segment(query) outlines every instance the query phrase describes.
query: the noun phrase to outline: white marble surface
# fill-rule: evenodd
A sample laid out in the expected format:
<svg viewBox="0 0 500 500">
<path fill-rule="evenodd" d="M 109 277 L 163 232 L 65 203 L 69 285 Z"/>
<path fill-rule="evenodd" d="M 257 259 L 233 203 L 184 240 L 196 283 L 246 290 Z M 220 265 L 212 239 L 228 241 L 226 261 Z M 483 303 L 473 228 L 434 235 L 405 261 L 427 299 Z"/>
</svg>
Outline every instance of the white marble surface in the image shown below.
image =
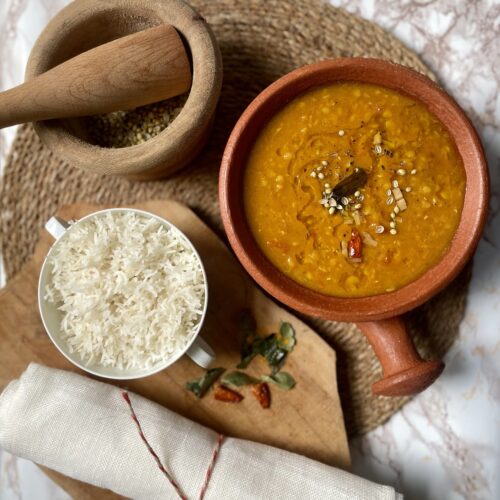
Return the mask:
<svg viewBox="0 0 500 500">
<path fill-rule="evenodd" d="M 333 3 L 381 25 L 413 48 L 436 73 L 449 92 L 459 101 L 476 125 L 486 149 L 492 176 L 491 212 L 488 226 L 477 253 L 466 313 L 459 338 L 446 357 L 447 370 L 435 385 L 407 405 L 386 424 L 352 443 L 354 471 L 370 479 L 394 485 L 410 499 L 448 499 L 487 500 L 500 498 L 500 363 L 500 69 L 500 0 L 455 1 L 451 0 L 332 0 Z M 0 0 L 0 90 L 21 82 L 29 50 L 36 37 L 49 18 L 68 2 L 64 0 Z M 66 494 L 42 475 L 34 465 L 0 451 L 0 499 L 55 500 L 68 498 Z M 13 135 L 13 129 L 0 132 L 0 167 Z"/>
</svg>

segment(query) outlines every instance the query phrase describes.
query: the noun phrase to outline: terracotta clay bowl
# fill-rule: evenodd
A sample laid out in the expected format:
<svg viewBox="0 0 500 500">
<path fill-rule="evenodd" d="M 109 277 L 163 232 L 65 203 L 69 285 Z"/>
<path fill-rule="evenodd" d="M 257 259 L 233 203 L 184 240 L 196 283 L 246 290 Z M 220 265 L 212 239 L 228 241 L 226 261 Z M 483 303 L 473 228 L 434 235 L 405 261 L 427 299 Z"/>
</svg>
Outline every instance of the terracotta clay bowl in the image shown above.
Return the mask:
<svg viewBox="0 0 500 500">
<path fill-rule="evenodd" d="M 285 304 L 303 313 L 326 319 L 356 323 L 367 337 L 379 359 L 383 369 L 383 378 L 372 386 L 376 394 L 390 396 L 415 394 L 428 387 L 442 372 L 444 365 L 441 360 L 424 361 L 420 357 L 406 331 L 400 315 L 418 306 L 440 291 L 454 279 L 471 257 L 479 241 L 487 213 L 489 186 L 487 166 L 480 141 L 472 125 L 455 101 L 427 77 L 402 66 L 381 60 L 360 58 L 346 58 L 320 62 L 300 68 L 284 76 L 265 89 L 246 109 L 233 130 L 226 147 L 221 165 L 219 191 L 222 219 L 230 242 L 237 256 L 250 275 L 271 295 Z M 461 220 L 448 250 L 439 262 L 419 278 L 398 290 L 380 295 L 357 298 L 340 298 L 325 295 L 304 287 L 281 273 L 263 254 L 253 237 L 245 217 L 243 202 L 243 176 L 248 154 L 260 130 L 278 110 L 295 97 L 311 88 L 339 81 L 356 81 L 375 84 L 396 90 L 421 102 L 441 121 L 453 138 L 463 161 L 466 174 L 466 190 Z"/>
<path fill-rule="evenodd" d="M 160 133 L 146 142 L 129 147 L 113 148 L 100 147 L 93 144 L 84 119 L 80 118 L 52 120 L 36 122 L 34 126 L 43 143 L 58 157 L 67 161 L 71 165 L 91 172 L 110 175 L 120 175 L 135 179 L 148 180 L 164 177 L 173 173 L 191 161 L 200 151 L 209 136 L 222 84 L 222 60 L 217 41 L 209 25 L 195 10 L 182 0 L 88 0 L 75 0 L 62 10 L 51 20 L 35 43 L 29 59 L 26 74 L 28 80 L 85 51 L 118 38 L 165 23 L 174 26 L 183 39 L 191 57 L 193 76 L 192 85 L 186 102 L 177 118 Z"/>
</svg>

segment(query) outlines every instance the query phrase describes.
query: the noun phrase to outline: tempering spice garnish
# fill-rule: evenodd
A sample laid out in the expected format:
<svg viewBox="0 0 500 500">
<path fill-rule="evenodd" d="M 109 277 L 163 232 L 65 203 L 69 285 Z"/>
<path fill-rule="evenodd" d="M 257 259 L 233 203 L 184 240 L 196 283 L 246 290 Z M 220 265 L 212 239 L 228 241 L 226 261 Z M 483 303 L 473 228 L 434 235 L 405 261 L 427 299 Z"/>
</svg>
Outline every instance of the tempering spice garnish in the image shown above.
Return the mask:
<svg viewBox="0 0 500 500">
<path fill-rule="evenodd" d="M 355 228 L 351 232 L 351 237 L 348 243 L 348 255 L 349 259 L 353 262 L 362 262 L 362 245 L 363 245 L 361 236 L 359 232 Z"/>
<path fill-rule="evenodd" d="M 365 185 L 368 179 L 368 174 L 364 169 L 360 168 L 356 168 L 354 172 L 350 175 L 346 177 L 335 186 L 332 191 L 332 195 L 338 203 L 343 197 L 347 197 L 353 194 Z"/>
</svg>

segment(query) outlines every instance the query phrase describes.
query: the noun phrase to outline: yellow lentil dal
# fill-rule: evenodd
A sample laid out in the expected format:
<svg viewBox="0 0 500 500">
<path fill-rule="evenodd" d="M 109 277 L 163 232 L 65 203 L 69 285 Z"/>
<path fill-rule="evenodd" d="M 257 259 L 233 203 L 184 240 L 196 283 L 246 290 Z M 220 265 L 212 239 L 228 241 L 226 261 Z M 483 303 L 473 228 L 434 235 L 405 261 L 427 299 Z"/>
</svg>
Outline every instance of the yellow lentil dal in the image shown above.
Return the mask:
<svg viewBox="0 0 500 500">
<path fill-rule="evenodd" d="M 302 285 L 328 295 L 347 297 L 369 296 L 395 290 L 415 280 L 438 261 L 449 246 L 460 219 L 465 189 L 465 174 L 460 156 L 452 139 L 441 123 L 423 105 L 408 97 L 383 87 L 346 81 L 314 89 L 292 101 L 273 117 L 260 133 L 251 151 L 245 172 L 244 193 L 245 212 L 252 232 L 263 252 L 278 269 Z"/>
</svg>

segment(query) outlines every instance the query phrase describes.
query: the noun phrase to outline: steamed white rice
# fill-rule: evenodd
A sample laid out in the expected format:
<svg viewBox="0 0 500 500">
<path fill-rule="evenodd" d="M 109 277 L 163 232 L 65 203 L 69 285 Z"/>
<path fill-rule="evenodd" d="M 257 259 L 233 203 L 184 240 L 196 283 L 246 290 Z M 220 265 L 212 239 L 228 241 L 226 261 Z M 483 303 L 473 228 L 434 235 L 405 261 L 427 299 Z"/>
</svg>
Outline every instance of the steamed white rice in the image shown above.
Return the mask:
<svg viewBox="0 0 500 500">
<path fill-rule="evenodd" d="M 46 300 L 57 305 L 62 314 L 61 337 L 67 344 L 70 351 L 78 353 L 85 364 L 124 369 L 147 369 L 159 364 L 185 348 L 201 318 L 205 301 L 204 277 L 199 259 L 184 236 L 177 230 L 166 225 L 155 218 L 134 212 L 114 211 L 90 218 L 73 227 L 61 238 L 50 257 L 50 277 L 46 289 Z"/>
</svg>

